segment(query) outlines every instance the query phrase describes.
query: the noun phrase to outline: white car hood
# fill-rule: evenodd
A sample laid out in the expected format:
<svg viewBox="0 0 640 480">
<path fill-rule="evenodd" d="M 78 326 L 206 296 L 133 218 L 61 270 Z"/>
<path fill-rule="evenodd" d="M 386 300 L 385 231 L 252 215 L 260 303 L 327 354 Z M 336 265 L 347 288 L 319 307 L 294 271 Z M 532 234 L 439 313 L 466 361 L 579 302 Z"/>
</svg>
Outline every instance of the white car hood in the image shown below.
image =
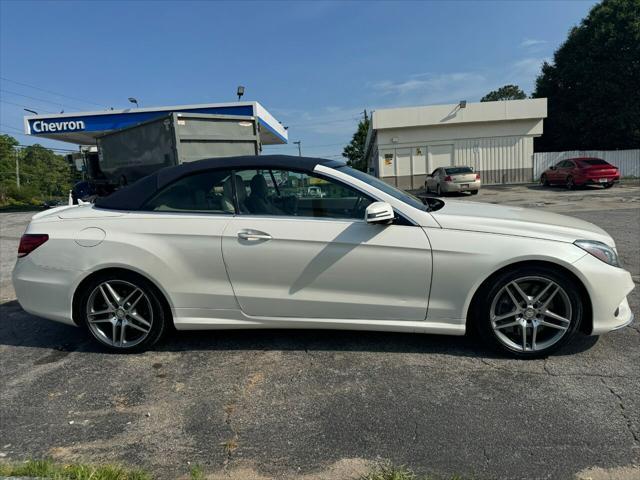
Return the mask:
<svg viewBox="0 0 640 480">
<path fill-rule="evenodd" d="M 485 203 L 447 200 L 443 208 L 431 213 L 442 228 L 502 234 L 567 242 L 573 242 L 579 239 L 596 240 L 615 247 L 613 239 L 601 228 L 591 223 L 573 217 L 531 209 Z"/>
</svg>

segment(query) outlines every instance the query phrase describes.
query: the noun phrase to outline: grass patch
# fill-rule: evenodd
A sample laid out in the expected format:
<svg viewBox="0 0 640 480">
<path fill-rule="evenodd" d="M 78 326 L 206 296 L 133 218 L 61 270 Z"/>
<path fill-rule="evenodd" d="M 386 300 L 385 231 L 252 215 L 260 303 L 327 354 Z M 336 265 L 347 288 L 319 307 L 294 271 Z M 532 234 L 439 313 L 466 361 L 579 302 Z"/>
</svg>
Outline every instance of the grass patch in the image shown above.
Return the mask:
<svg viewBox="0 0 640 480">
<path fill-rule="evenodd" d="M 433 480 L 433 477 L 425 476 L 420 476 L 416 474 L 409 468 L 402 466 L 396 466 L 389 463 L 383 463 L 375 467 L 369 472 L 359 477 L 359 480 Z M 448 478 L 451 480 L 463 480 L 463 478 L 458 476 L 453 476 Z"/>
<path fill-rule="evenodd" d="M 82 464 L 69 464 L 63 465 L 57 464 L 50 460 L 29 460 L 23 463 L 17 463 L 13 464 L 5 463 L 0 463 L 0 476 L 13 476 L 34 477 L 53 480 L 151 480 L 152 477 L 145 471 L 137 469 L 127 469 L 123 467 L 115 465 L 101 465 L 97 466 Z"/>
<path fill-rule="evenodd" d="M 205 479 L 205 475 L 203 469 L 199 465 L 195 465 L 191 467 L 190 472 L 190 479 L 193 480 L 203 480 Z"/>
</svg>

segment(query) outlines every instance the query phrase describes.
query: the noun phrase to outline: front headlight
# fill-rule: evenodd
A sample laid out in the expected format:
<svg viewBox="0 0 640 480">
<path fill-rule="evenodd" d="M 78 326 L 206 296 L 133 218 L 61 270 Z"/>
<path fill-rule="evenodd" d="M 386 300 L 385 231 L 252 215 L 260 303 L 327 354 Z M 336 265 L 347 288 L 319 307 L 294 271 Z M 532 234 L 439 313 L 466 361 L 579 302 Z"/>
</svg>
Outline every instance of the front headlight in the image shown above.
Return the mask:
<svg viewBox="0 0 640 480">
<path fill-rule="evenodd" d="M 591 240 L 578 240 L 574 242 L 574 244 L 600 260 L 608 264 L 616 267 L 620 267 L 618 256 L 615 250 L 602 242 Z"/>
</svg>

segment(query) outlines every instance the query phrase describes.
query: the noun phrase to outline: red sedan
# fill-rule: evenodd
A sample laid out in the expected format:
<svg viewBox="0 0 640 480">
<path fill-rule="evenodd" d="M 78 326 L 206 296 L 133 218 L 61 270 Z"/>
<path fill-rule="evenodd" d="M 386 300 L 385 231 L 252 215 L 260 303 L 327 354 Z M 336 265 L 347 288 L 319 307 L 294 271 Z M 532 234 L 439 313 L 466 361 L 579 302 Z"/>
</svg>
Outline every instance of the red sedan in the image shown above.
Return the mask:
<svg viewBox="0 0 640 480">
<path fill-rule="evenodd" d="M 542 173 L 540 181 L 544 186 L 553 185 L 564 185 L 568 189 L 572 189 L 579 186 L 590 185 L 601 185 L 605 188 L 609 188 L 620 181 L 620 173 L 618 168 L 599 158 L 574 158 L 564 160 L 551 167 Z"/>
</svg>

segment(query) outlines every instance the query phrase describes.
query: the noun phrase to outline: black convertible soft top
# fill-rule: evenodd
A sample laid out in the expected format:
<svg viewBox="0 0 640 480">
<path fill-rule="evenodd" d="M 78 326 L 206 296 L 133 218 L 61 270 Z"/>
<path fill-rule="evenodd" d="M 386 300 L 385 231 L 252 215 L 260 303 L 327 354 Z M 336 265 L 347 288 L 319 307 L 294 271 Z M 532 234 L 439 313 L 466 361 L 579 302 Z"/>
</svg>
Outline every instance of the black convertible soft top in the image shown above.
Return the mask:
<svg viewBox="0 0 640 480">
<path fill-rule="evenodd" d="M 312 172 L 318 164 L 334 167 L 343 166 L 345 162 L 338 160 L 331 160 L 319 158 L 281 155 L 267 155 L 263 156 L 245 156 L 212 158 L 186 163 L 176 166 L 164 168 L 142 178 L 131 185 L 120 189 L 106 197 L 100 197 L 96 199 L 95 206 L 99 208 L 121 210 L 139 210 L 147 200 L 151 198 L 158 190 L 182 177 L 204 171 L 215 169 L 232 169 L 236 170 L 258 168 L 286 169 L 307 172 Z"/>
</svg>

